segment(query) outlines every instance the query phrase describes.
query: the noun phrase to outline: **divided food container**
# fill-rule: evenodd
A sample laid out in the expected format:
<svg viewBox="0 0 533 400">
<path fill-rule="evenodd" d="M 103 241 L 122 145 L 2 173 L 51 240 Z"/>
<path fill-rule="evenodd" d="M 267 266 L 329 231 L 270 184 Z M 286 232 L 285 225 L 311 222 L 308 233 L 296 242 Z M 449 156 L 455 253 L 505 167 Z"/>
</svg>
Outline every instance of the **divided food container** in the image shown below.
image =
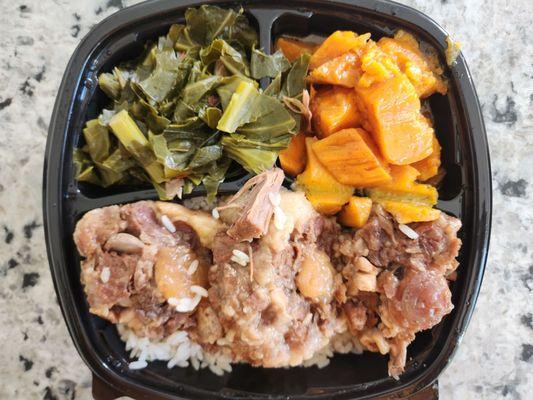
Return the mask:
<svg viewBox="0 0 533 400">
<path fill-rule="evenodd" d="M 59 90 L 50 124 L 44 167 L 43 206 L 48 257 L 59 302 L 70 333 L 78 351 L 93 373 L 93 393 L 96 399 L 110 399 L 125 395 L 141 399 L 305 399 L 438 398 L 436 380 L 453 355 L 469 322 L 481 284 L 488 248 L 491 217 L 491 176 L 487 142 L 481 113 L 472 80 L 463 57 L 459 55 L 454 65 L 446 70 L 450 90 L 446 96 L 434 95 L 429 99 L 438 138 L 443 148 L 443 166 L 448 171 L 440 190 L 439 208 L 460 218 L 464 224 L 459 236 L 463 241 L 457 279 L 452 285 L 454 311 L 430 331 L 420 332 L 408 349 L 408 360 L 405 372 L 398 381 L 387 376 L 387 356 L 366 352 L 361 355 L 336 355 L 326 368 L 265 369 L 235 364 L 232 373 L 219 377 L 206 370 L 174 368 L 169 370 L 164 362 L 156 362 L 141 370 L 129 370 L 127 353 L 113 325 L 89 313 L 80 279 L 79 258 L 72 237 L 76 222 L 88 209 L 158 197 L 152 188 L 121 187 L 104 189 L 76 183 L 73 176 L 72 151 L 78 144 L 86 120 L 96 117 L 108 101 L 97 85 L 97 76 L 117 64 L 140 54 L 145 42 L 165 33 L 171 24 L 182 22 L 186 8 L 208 3 L 226 7 L 243 7 L 252 24 L 259 32 L 260 44 L 267 52 L 272 51 L 276 37 L 282 35 L 305 36 L 312 34 L 326 36 L 336 30 L 352 30 L 359 33 L 371 32 L 374 40 L 391 35 L 400 28 L 411 32 L 427 45 L 436 49 L 444 66 L 447 33 L 428 17 L 409 7 L 383 0 L 343 0 L 225 1 L 157 0 L 144 3 L 119 11 L 95 26 L 79 45 L 69 62 Z M 237 174 L 223 184 L 220 190 L 222 194 L 235 193 L 247 176 Z M 190 196 L 203 195 L 201 187 Z"/>
</svg>

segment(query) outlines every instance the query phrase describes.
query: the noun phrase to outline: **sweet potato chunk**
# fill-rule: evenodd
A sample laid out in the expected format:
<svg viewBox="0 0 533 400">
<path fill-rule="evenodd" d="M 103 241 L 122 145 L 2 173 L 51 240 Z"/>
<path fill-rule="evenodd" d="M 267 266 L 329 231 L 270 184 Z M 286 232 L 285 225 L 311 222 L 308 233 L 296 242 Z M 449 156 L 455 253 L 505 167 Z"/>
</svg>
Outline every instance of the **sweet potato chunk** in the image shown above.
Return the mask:
<svg viewBox="0 0 533 400">
<path fill-rule="evenodd" d="M 292 137 L 288 147 L 279 153 L 279 158 L 281 166 L 285 173 L 291 176 L 296 176 L 304 170 L 306 163 L 306 155 L 305 134 L 301 132 Z"/>
<path fill-rule="evenodd" d="M 357 106 L 356 94 L 353 89 L 338 87 L 333 87 L 328 89 L 323 89 L 312 91 L 311 103 L 310 106 L 313 117 L 313 127 L 319 137 L 324 138 L 337 131 L 343 129 L 359 126 L 361 121 Z"/>
<path fill-rule="evenodd" d="M 403 165 L 410 164 L 421 160 L 430 155 L 433 149 L 433 130 L 427 121 L 420 112 L 420 101 L 414 87 L 404 75 L 400 73 L 392 77 L 365 87 L 358 86 L 356 90 L 360 112 L 366 118 L 363 126 L 371 131 L 380 149 L 382 155 L 390 164 Z"/>
<path fill-rule="evenodd" d="M 360 56 L 362 75 L 358 83 L 358 87 L 366 88 L 370 86 L 392 78 L 397 75 L 402 73 L 392 58 L 380 49 L 374 41 L 369 40 L 366 44 L 360 51 Z"/>
<path fill-rule="evenodd" d="M 313 54 L 316 49 L 319 45 L 312 43 L 305 42 L 297 39 L 288 38 L 284 37 L 279 37 L 276 42 L 276 48 L 280 49 L 286 58 L 291 62 L 299 58 L 302 54 L 306 53 Z"/>
<path fill-rule="evenodd" d="M 378 151 L 369 134 L 362 129 L 356 128 L 342 130 L 314 143 L 312 147 L 316 156 L 319 160 L 333 176 L 337 180 L 346 185 L 362 188 L 375 186 L 390 181 L 391 179 L 386 166 L 380 159 Z"/>
<path fill-rule="evenodd" d="M 382 201 L 381 204 L 385 210 L 392 214 L 396 221 L 401 224 L 406 224 L 414 222 L 422 222 L 433 221 L 439 218 L 440 214 L 440 211 L 429 206 L 412 204 L 403 202 L 393 201 Z"/>
<path fill-rule="evenodd" d="M 356 33 L 349 31 L 336 31 L 327 38 L 315 51 L 311 58 L 309 66 L 311 70 L 316 68 L 328 61 L 352 50 L 356 50 L 363 47 L 370 37 L 369 33 L 358 35 Z"/>
<path fill-rule="evenodd" d="M 393 201 L 411 203 L 417 205 L 431 206 L 437 203 L 438 197 L 437 190 L 432 186 L 415 182 L 419 174 L 417 170 L 410 166 L 400 166 L 390 165 L 390 174 L 393 179 L 389 182 L 367 190 L 369 197 L 374 201 L 380 203 L 384 201 Z"/>
<path fill-rule="evenodd" d="M 324 63 L 315 69 L 311 71 L 307 79 L 308 82 L 316 84 L 326 84 L 337 85 L 352 88 L 356 86 L 362 74 L 360 57 L 354 52 L 350 51 L 331 60 Z"/>
<path fill-rule="evenodd" d="M 369 217 L 372 207 L 372 200 L 367 197 L 363 197 L 351 196 L 349 203 L 345 206 L 343 208 L 339 215 L 338 219 L 341 224 L 348 227 L 359 228 L 365 225 Z"/>
<path fill-rule="evenodd" d="M 320 162 L 313 151 L 312 146 L 317 138 L 305 138 L 307 154 L 307 164 L 304 172 L 297 177 L 297 184 L 305 190 L 306 196 L 316 210 L 323 214 L 332 215 L 338 212 L 349 200 L 353 192 L 353 188 L 342 184 L 336 180 Z"/>
<path fill-rule="evenodd" d="M 427 97 L 436 92 L 445 94 L 447 90 L 446 84 L 440 76 L 442 70 L 438 64 L 438 60 L 433 60 L 422 52 L 417 41 L 412 35 L 400 30 L 393 38 L 383 38 L 379 40 L 378 46 L 395 61 L 399 68 L 408 78 L 415 88 L 419 97 L 423 98 Z"/>
<path fill-rule="evenodd" d="M 441 147 L 435 135 L 433 138 L 433 150 L 431 154 L 427 157 L 422 160 L 410 165 L 413 167 L 419 172 L 418 180 L 423 182 L 437 175 L 439 168 L 441 164 Z"/>
</svg>

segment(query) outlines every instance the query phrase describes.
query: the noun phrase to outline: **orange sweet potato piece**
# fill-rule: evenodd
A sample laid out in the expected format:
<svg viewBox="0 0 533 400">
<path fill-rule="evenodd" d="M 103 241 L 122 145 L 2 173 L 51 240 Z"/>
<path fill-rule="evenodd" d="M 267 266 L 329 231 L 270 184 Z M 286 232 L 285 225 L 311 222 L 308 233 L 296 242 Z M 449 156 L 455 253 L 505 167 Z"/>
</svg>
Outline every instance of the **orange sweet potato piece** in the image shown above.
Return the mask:
<svg viewBox="0 0 533 400">
<path fill-rule="evenodd" d="M 387 212 L 391 213 L 397 222 L 401 224 L 406 224 L 414 222 L 422 222 L 433 221 L 439 218 L 440 214 L 440 210 L 433 208 L 429 206 L 412 204 L 403 202 L 393 201 L 382 201 L 380 203 Z"/>
<path fill-rule="evenodd" d="M 366 88 L 372 85 L 392 78 L 397 75 L 402 73 L 392 58 L 380 49 L 374 41 L 369 40 L 366 44 L 360 51 L 360 55 L 362 75 L 358 83 L 358 87 Z"/>
<path fill-rule="evenodd" d="M 285 173 L 292 176 L 296 176 L 304 170 L 306 163 L 306 149 L 305 140 L 306 136 L 302 131 L 291 138 L 288 147 L 279 153 L 279 158 L 281 166 Z"/>
<path fill-rule="evenodd" d="M 306 196 L 316 210 L 323 214 L 332 215 L 340 211 L 343 205 L 347 203 L 353 193 L 353 188 L 342 184 L 336 180 L 320 162 L 313 151 L 312 146 L 317 139 L 308 137 L 305 139 L 307 154 L 307 162 L 305 170 L 297 178 L 297 184 L 305 190 Z"/>
<path fill-rule="evenodd" d="M 374 201 L 380 203 L 384 201 L 393 201 L 409 203 L 419 205 L 432 206 L 437 203 L 438 197 L 437 190 L 433 186 L 415 182 L 419 175 L 419 173 L 416 169 L 408 165 L 402 166 L 390 165 L 390 173 L 392 180 L 388 182 L 366 190 L 368 196 Z"/>
<path fill-rule="evenodd" d="M 356 92 L 352 89 L 340 87 L 333 87 L 328 89 L 312 90 L 310 106 L 313 117 L 313 127 L 315 131 L 320 138 L 326 137 L 335 132 L 341 129 L 355 127 L 360 125 L 361 121 L 357 106 Z"/>
<path fill-rule="evenodd" d="M 367 197 L 362 197 L 352 196 L 348 204 L 344 206 L 338 217 L 339 222 L 343 225 L 349 227 L 356 228 L 360 228 L 365 225 L 370 215 L 372 206 L 372 200 Z"/>
<path fill-rule="evenodd" d="M 421 98 L 425 98 L 436 92 L 445 94 L 447 90 L 446 84 L 440 76 L 442 74 L 442 70 L 438 63 L 438 59 L 425 55 L 421 50 L 417 41 L 412 35 L 401 30 L 392 38 L 383 38 L 379 40 L 378 46 L 395 61 L 402 72 L 406 75 L 413 85 Z"/>
<path fill-rule="evenodd" d="M 391 180 L 386 164 L 380 159 L 378 151 L 369 134 L 362 129 L 356 128 L 342 130 L 314 143 L 312 147 L 317 158 L 333 176 L 337 180 L 343 184 L 359 188 L 376 186 L 382 184 Z"/>
<path fill-rule="evenodd" d="M 318 44 L 305 42 L 297 39 L 288 38 L 284 37 L 279 37 L 276 42 L 276 48 L 280 49 L 286 58 L 291 62 L 299 58 L 302 54 L 306 53 L 313 54 L 316 49 L 319 45 Z"/>
<path fill-rule="evenodd" d="M 350 31 L 336 31 L 327 38 L 315 51 L 311 57 L 309 67 L 311 70 L 316 68 L 328 61 L 352 50 L 356 50 L 363 47 L 370 37 L 369 33 L 358 35 L 354 32 Z"/>
<path fill-rule="evenodd" d="M 360 57 L 354 52 L 350 51 L 328 61 L 311 71 L 307 79 L 308 82 L 318 84 L 325 84 L 338 85 L 350 88 L 352 88 L 356 86 L 362 74 Z"/>
<path fill-rule="evenodd" d="M 439 168 L 441 164 L 441 147 L 435 135 L 433 138 L 433 150 L 431 154 L 427 157 L 420 161 L 411 164 L 419 173 L 418 180 L 423 182 L 437 175 Z"/>
<path fill-rule="evenodd" d="M 365 116 L 364 127 L 371 132 L 379 147 L 382 155 L 387 162 L 398 165 L 406 165 L 422 160 L 431 154 L 433 150 L 433 130 L 428 122 L 420 112 L 420 101 L 415 89 L 406 76 L 400 73 L 391 77 L 375 83 L 367 87 L 358 86 L 356 89 L 359 109 L 360 113 Z"/>
</svg>

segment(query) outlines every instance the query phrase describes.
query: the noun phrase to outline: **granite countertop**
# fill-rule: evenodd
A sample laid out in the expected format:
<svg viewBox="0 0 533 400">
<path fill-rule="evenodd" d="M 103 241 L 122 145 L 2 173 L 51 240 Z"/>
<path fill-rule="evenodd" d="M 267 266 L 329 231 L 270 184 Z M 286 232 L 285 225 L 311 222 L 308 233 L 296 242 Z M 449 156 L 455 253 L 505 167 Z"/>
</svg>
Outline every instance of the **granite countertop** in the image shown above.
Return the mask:
<svg viewBox="0 0 533 400">
<path fill-rule="evenodd" d="M 2 2 L 0 22 L 0 130 L 3 139 L 0 143 L 0 338 L 3 350 L 0 365 L 0 399 L 91 399 L 91 374 L 77 353 L 70 339 L 57 302 L 46 259 L 41 208 L 43 157 L 49 120 L 58 86 L 69 57 L 80 40 L 93 25 L 120 8 L 134 2 L 117 0 L 18 0 Z M 490 255 L 480 296 L 471 324 L 454 359 L 439 380 L 442 399 L 528 399 L 533 390 L 533 211 L 531 204 L 533 197 L 533 68 L 531 48 L 533 4 L 530 0 L 505 1 L 501 0 L 418 0 L 405 2 L 428 14 L 463 44 L 463 51 L 475 81 L 485 119 L 490 146 L 493 171 L 494 213 Z"/>
</svg>

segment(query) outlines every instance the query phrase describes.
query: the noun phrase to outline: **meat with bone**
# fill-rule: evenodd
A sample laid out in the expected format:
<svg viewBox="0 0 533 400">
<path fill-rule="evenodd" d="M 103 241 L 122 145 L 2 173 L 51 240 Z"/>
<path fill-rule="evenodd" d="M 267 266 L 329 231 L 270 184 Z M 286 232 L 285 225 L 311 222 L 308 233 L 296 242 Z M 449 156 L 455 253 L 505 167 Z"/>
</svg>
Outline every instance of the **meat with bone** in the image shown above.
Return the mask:
<svg viewBox="0 0 533 400">
<path fill-rule="evenodd" d="M 211 262 L 211 253 L 201 245 L 201 239 L 186 221 L 203 222 L 202 237 L 206 237 L 205 230 L 220 226 L 216 221 L 210 225 L 206 220 L 213 219 L 210 214 L 200 211 L 193 211 L 166 203 L 162 208 L 172 214 L 175 221 L 172 232 L 160 221 L 164 214 L 160 214 L 159 203 L 145 201 L 121 206 L 113 206 L 90 211 L 78 222 L 74 235 L 75 243 L 84 259 L 82 263 L 81 277 L 90 307 L 90 311 L 113 322 L 125 323 L 138 334 L 154 338 L 162 337 L 178 329 L 192 326 L 195 320 L 189 316 L 193 310 L 177 311 L 176 306 L 169 303 L 171 297 L 188 298 L 195 296 L 190 290 L 193 285 L 205 287 L 207 283 L 207 270 Z"/>
<path fill-rule="evenodd" d="M 343 233 L 334 247 L 333 259 L 335 264 L 342 267 L 342 272 L 347 290 L 348 302 L 344 307 L 351 331 L 359 337 L 363 345 L 370 351 L 390 351 L 389 373 L 397 378 L 403 370 L 407 345 L 415 338 L 415 333 L 432 327 L 440 322 L 453 308 L 451 301 L 451 294 L 446 277 L 457 268 L 456 258 L 461 242 L 457 237 L 457 232 L 461 225 L 460 220 L 443 214 L 437 221 L 413 224 L 409 226 L 418 234 L 415 238 L 408 237 L 400 230 L 396 221 L 379 206 L 374 206 L 367 224 L 357 231 Z M 366 319 L 363 327 L 363 311 L 354 304 L 363 304 L 366 308 Z"/>
<path fill-rule="evenodd" d="M 269 193 L 280 193 L 280 209 L 288 216 L 284 226 L 280 228 L 271 223 L 264 235 L 249 244 L 238 243 L 227 234 L 218 234 L 215 239 L 214 258 L 215 267 L 211 269 L 209 276 L 211 286 L 209 290 L 209 301 L 218 315 L 225 334 L 221 342 L 230 346 L 235 360 L 268 367 L 277 367 L 297 365 L 310 358 L 319 350 L 326 345 L 335 332 L 336 315 L 330 303 L 338 280 L 333 279 L 335 274 L 327 255 L 316 246 L 315 240 L 321 233 L 319 229 L 327 224 L 317 223 L 323 217 L 316 213 L 303 194 L 271 187 Z M 250 248 L 248 264 L 244 266 L 228 258 L 228 253 L 241 251 L 243 245 Z M 250 263 L 253 263 L 253 274 L 250 274 Z M 320 279 L 325 272 L 329 279 Z"/>
</svg>

